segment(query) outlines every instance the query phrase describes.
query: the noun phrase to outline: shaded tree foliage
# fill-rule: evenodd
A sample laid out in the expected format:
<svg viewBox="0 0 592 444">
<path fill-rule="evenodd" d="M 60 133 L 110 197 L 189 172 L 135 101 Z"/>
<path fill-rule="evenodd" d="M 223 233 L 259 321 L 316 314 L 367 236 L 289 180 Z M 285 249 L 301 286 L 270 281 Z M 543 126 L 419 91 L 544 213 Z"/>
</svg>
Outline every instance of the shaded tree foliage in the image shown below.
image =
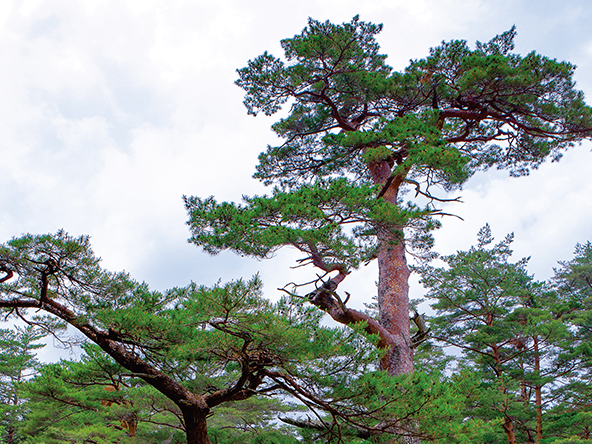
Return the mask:
<svg viewBox="0 0 592 444">
<path fill-rule="evenodd" d="M 181 411 L 174 403 L 141 379 L 118 364 L 95 345 L 85 344 L 85 354 L 77 361 L 63 361 L 42 367 L 40 375 L 23 385 L 22 390 L 27 400 L 27 413 L 19 428 L 20 439 L 26 442 L 43 442 L 47 444 L 68 442 L 72 443 L 101 442 L 107 443 L 138 442 L 159 444 L 168 440 L 172 443 L 186 442 Z M 286 435 L 270 425 L 277 413 L 292 410 L 290 406 L 271 399 L 254 397 L 241 402 L 229 403 L 218 407 L 208 421 L 208 433 L 215 442 L 221 442 L 221 435 L 243 442 L 251 442 L 253 436 L 276 432 L 278 436 Z M 220 382 L 211 377 L 209 381 L 212 385 Z M 185 384 L 196 383 L 187 378 Z M 213 385 L 205 390 L 214 391 Z"/>
<path fill-rule="evenodd" d="M 550 411 L 548 434 L 556 438 L 559 443 L 581 442 L 586 443 L 592 442 L 592 388 L 590 382 L 592 374 L 592 349 L 591 344 L 592 318 L 592 242 L 576 245 L 573 258 L 569 261 L 560 262 L 560 267 L 555 270 L 554 285 L 562 300 L 554 309 L 570 326 L 572 333 L 569 343 L 564 346 L 566 358 L 575 368 L 569 378 L 560 382 L 555 393 L 556 403 Z"/>
</svg>

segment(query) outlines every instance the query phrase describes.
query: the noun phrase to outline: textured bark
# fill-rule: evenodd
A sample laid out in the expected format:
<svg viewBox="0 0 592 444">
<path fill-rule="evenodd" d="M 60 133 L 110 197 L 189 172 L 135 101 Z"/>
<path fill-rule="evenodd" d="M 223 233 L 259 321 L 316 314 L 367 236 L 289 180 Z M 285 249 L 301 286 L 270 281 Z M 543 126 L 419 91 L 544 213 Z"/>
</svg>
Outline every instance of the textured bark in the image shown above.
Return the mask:
<svg viewBox="0 0 592 444">
<path fill-rule="evenodd" d="M 508 440 L 508 444 L 517 444 L 514 428 L 513 423 L 510 418 L 506 417 L 505 417 L 502 425 L 506 434 Z"/>
<path fill-rule="evenodd" d="M 209 410 L 200 409 L 192 405 L 182 409 L 185 428 L 187 439 L 187 444 L 211 444 L 207 431 L 207 414 Z"/>
<path fill-rule="evenodd" d="M 413 373 L 413 350 L 410 332 L 409 305 L 409 281 L 410 272 L 405 255 L 405 245 L 403 237 L 403 228 L 390 225 L 376 227 L 378 242 L 377 260 L 379 269 L 378 294 L 379 323 L 366 314 L 347 308 L 334 291 L 346 275 L 343 270 L 335 267 L 330 268 L 319 258 L 312 254 L 313 264 L 327 272 L 338 270 L 339 274 L 323 287 L 310 294 L 309 298 L 311 302 L 326 312 L 337 322 L 347 325 L 363 322 L 367 323 L 365 330 L 371 334 L 376 334 L 380 336 L 379 348 L 389 349 L 381 362 L 381 367 L 392 376 Z M 406 172 L 396 175 L 391 175 L 392 165 L 385 160 L 369 165 L 369 170 L 375 184 L 381 185 L 382 189 L 377 198 L 383 199 L 393 205 L 397 205 L 398 190 L 404 179 Z"/>
<path fill-rule="evenodd" d="M 387 353 L 381 361 L 381 367 L 393 376 L 412 373 L 414 372 L 412 343 L 410 333 L 409 306 L 409 282 L 410 271 L 406 260 L 403 227 L 384 226 L 377 226 L 378 249 L 377 258 L 379 273 L 377 296 L 380 325 L 390 333 L 391 339 Z M 398 205 L 398 191 L 406 176 L 407 170 L 393 176 L 392 170 L 393 165 L 386 160 L 370 165 L 370 173 L 375 184 L 382 186 L 378 196 L 393 205 Z M 421 444 L 421 439 L 415 436 L 409 436 L 404 434 L 402 440 L 404 444 Z M 410 421 L 406 427 L 419 431 L 416 423 Z"/>
<path fill-rule="evenodd" d="M 410 273 L 406 258 L 402 227 L 390 227 L 377 226 L 378 245 L 377 260 L 379 269 L 378 294 L 379 322 L 395 339 L 387 354 L 381 363 L 384 370 L 393 375 L 407 374 L 414 372 L 413 359 L 413 350 L 410 335 L 409 308 L 409 286 L 408 282 Z M 370 172 L 374 183 L 383 187 L 380 193 L 381 198 L 393 205 L 397 205 L 398 193 L 399 188 L 404 179 L 406 172 L 392 176 L 392 167 L 386 160 L 370 165 Z"/>
<path fill-rule="evenodd" d="M 381 323 L 366 314 L 356 310 L 347 308 L 331 290 L 322 288 L 308 295 L 310 302 L 327 313 L 336 321 L 345 325 L 358 324 L 362 322 L 366 324 L 365 329 L 367 333 L 379 336 L 378 348 L 386 349 L 387 353 L 381 362 L 382 368 L 387 370 L 392 375 L 396 375 L 413 372 L 412 353 L 407 354 L 409 360 L 405 361 L 401 358 L 407 350 L 411 351 L 410 342 L 405 342 L 403 334 L 393 334 Z M 415 436 L 409 436 L 409 430 L 420 430 L 414 421 L 409 421 L 403 429 L 392 428 L 389 432 L 400 436 L 404 444 L 420 444 L 421 440 Z M 409 320 L 406 306 L 399 310 L 405 312 L 407 331 L 407 337 L 409 337 Z M 332 411 L 328 403 L 325 408 L 334 415 L 338 415 L 338 411 Z M 323 406 L 322 401 L 314 400 Z M 404 363 L 408 367 L 402 367 Z M 393 373 L 393 369 L 399 373 Z"/>
<path fill-rule="evenodd" d="M 377 335 L 379 336 L 378 348 L 383 349 L 400 349 L 404 347 L 406 343 L 401 342 L 400 338 L 390 333 L 385 327 L 370 316 L 357 310 L 348 308 L 339 300 L 337 295 L 329 290 L 322 288 L 308 295 L 310 302 L 330 315 L 332 319 L 344 325 L 350 325 L 362 323 L 366 323 L 365 330 L 368 334 Z"/>
<path fill-rule="evenodd" d="M 411 344 L 409 325 L 409 303 L 408 294 L 409 288 L 408 281 L 410 273 L 406 261 L 404 243 L 390 236 L 380 240 L 380 245 L 378 255 L 379 274 L 378 289 L 379 323 L 396 338 L 389 350 L 382 363 L 384 369 L 392 375 L 408 374 L 414 372 L 413 361 L 413 350 Z"/>
</svg>

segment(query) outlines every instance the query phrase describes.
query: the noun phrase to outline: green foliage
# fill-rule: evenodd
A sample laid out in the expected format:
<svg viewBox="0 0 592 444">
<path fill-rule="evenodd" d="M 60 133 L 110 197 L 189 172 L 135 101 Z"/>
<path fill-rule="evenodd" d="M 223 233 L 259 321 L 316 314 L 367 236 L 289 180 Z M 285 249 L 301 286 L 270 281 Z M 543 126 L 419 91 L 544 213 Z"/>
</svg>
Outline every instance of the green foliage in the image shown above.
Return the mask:
<svg viewBox="0 0 592 444">
<path fill-rule="evenodd" d="M 569 386 L 564 385 L 573 375 L 573 364 L 564 352 L 571 334 L 565 319 L 556 315 L 555 309 L 561 305 L 557 293 L 547 285 L 533 281 L 526 271 L 527 258 L 514 263 L 510 262 L 512 235 L 494 245 L 489 226 L 480 229 L 478 245 L 469 250 L 440 258 L 447 266 L 440 268 L 425 266 L 416 268 L 422 274 L 422 282 L 428 290 L 427 297 L 433 300 L 437 315 L 430 322 L 435 339 L 445 344 L 457 347 L 463 352 L 458 364 L 465 376 L 474 378 L 481 388 L 472 391 L 476 396 L 467 407 L 475 417 L 488 421 L 494 420 L 511 423 L 515 434 L 523 439 L 533 436 L 538 423 L 548 434 L 554 429 L 552 415 L 541 410 L 548 410 L 550 399 L 557 399 L 553 385 L 558 384 L 561 392 Z M 507 439 L 500 426 L 497 438 L 490 437 L 488 442 L 503 442 Z M 537 407 L 544 415 L 537 419 Z"/>
<path fill-rule="evenodd" d="M 219 203 L 213 198 L 185 197 L 193 242 L 213 254 L 225 249 L 261 259 L 288 245 L 306 254 L 302 264 L 311 263 L 326 273 L 339 272 L 320 287 L 328 301 L 322 307 L 351 329 L 322 327 L 320 313 L 295 296 L 272 303 L 263 297 L 259 277 L 206 287 L 194 284 L 159 293 L 123 274 L 104 271 L 91 249 L 88 237 L 72 237 L 61 231 L 54 235 L 25 235 L 0 246 L 0 305 L 6 316 L 26 316 L 56 334 L 70 323 L 104 351 L 89 346 L 82 360 L 46 366 L 36 378 L 24 385 L 30 410 L 18 430 L 28 442 L 113 442 L 126 441 L 121 421 L 133 418 L 135 438 L 148 443 L 180 439 L 179 429 L 208 421 L 213 442 L 295 443 L 295 436 L 273 424 L 279 413 L 289 415 L 292 407 L 266 398 L 278 394 L 309 407 L 323 424 L 309 423 L 303 442 L 390 442 L 393 435 L 418 435 L 432 443 L 502 442 L 501 427 L 513 423 L 523 438 L 533 429 L 532 392 L 550 394 L 549 384 L 559 372 L 570 377 L 569 358 L 575 356 L 588 366 L 592 352 L 586 340 L 561 345 L 574 329 L 589 340 L 589 270 L 590 243 L 557 275 L 560 294 L 526 274 L 526 260 L 509 263 L 511 237 L 492 247 L 489 227 L 481 230 L 478 247 L 443 258 L 448 269 L 419 268 L 438 314 L 431 325 L 437 340 L 462 348 L 458 377 L 441 376 L 447 359 L 434 355 L 434 344 L 423 344 L 425 372 L 394 378 L 377 370 L 378 359 L 386 352 L 374 349 L 379 333 L 365 336 L 373 319 L 334 303 L 335 288 L 348 273 L 385 251 L 410 247 L 430 258 L 431 231 L 439 226 L 434 186 L 449 191 L 458 188 L 477 171 L 497 167 L 521 176 L 547 159 L 558 160 L 562 151 L 592 134 L 592 111 L 572 82 L 574 66 L 533 53 L 524 56 L 512 53 L 515 28 L 471 49 L 462 39 L 443 43 L 399 73 L 387 66 L 375 37 L 382 27 L 354 19 L 341 25 L 311 20 L 301 34 L 282 41 L 284 60 L 265 53 L 238 71 L 248 113 L 272 115 L 288 104 L 289 114 L 272 126 L 285 143 L 260 155 L 255 177 L 276 188 L 268 195 L 243 198 L 244 204 Z M 549 424 L 573 426 L 589 417 L 585 407 L 570 415 L 549 412 Z M 586 369 L 566 387 L 562 403 L 574 403 Z M 553 363 L 553 371 L 543 371 L 540 360 Z M 408 203 L 402 198 L 409 192 L 416 194 Z M 406 281 L 388 283 L 406 289 Z M 2 405 L 3 419 L 10 409 Z"/>
<path fill-rule="evenodd" d="M 122 375 L 123 369 L 111 359 L 106 356 L 95 346 L 86 345 L 85 349 L 86 353 L 79 361 L 64 361 L 54 364 L 48 364 L 42 367 L 38 376 L 22 385 L 22 390 L 26 394 L 28 415 L 19 427 L 19 432 L 27 442 L 44 442 L 48 444 L 64 442 L 90 442 L 113 443 L 125 438 L 126 432 L 119 421 L 125 418 L 131 420 L 135 414 L 135 408 L 125 390 L 133 385 L 133 380 Z"/>
<path fill-rule="evenodd" d="M 561 298 L 559 303 L 553 308 L 554 312 L 568 323 L 573 334 L 568 342 L 562 345 L 564 364 L 573 368 L 569 379 L 558 385 L 555 391 L 556 402 L 550 410 L 548 429 L 549 433 L 560 438 L 557 442 L 592 442 L 592 437 L 589 424 L 592 417 L 592 411 L 589 401 L 591 395 L 590 376 L 592 372 L 592 350 L 590 346 L 592 319 L 592 266 L 592 245 L 589 241 L 584 244 L 576 244 L 573 260 L 560 262 L 561 267 L 555 270 L 554 284 Z"/>
<path fill-rule="evenodd" d="M 374 367 L 379 355 L 356 330 L 320 326 L 322 314 L 299 297 L 285 297 L 274 303 L 262 297 L 262 283 L 258 277 L 207 287 L 192 284 L 162 292 L 150 291 L 146 285 L 136 283 L 126 275 L 109 273 L 101 269 L 85 238 L 73 238 L 60 231 L 56 235 L 26 236 L 1 246 L 3 270 L 17 270 L 11 278 L 0 283 L 4 306 L 10 316 L 17 300 L 20 316 L 27 316 L 27 310 L 43 308 L 75 326 L 113 356 L 117 362 L 95 347 L 85 346 L 86 354 L 80 362 L 66 362 L 45 366 L 38 377 L 25 385 L 30 412 L 18 430 L 24 438 L 44 436 L 48 443 L 91 439 L 100 442 L 113 442 L 127 433 L 116 423 L 131 414 L 137 423 L 137 436 L 148 442 L 166 437 L 166 432 L 150 424 L 179 428 L 183 404 L 164 396 L 163 390 L 152 387 L 155 376 L 135 369 L 140 367 L 157 373 L 157 378 L 167 377 L 167 384 L 177 384 L 212 403 L 209 420 L 214 430 L 227 430 L 228 424 L 244 424 L 248 432 L 239 439 L 256 439 L 251 430 L 272 430 L 271 424 L 286 407 L 260 397 L 285 393 L 312 404 L 327 397 L 336 386 L 345 386 L 357 376 Z M 255 416 L 246 412 L 249 405 L 259 409 Z M 245 407 L 232 400 L 242 402 L 256 396 Z M 122 352 L 113 352 L 114 341 Z M 114 387 L 115 391 L 105 391 L 105 387 Z M 78 271 L 77 266 L 92 269 Z M 104 402 L 115 403 L 105 407 Z"/>
<path fill-rule="evenodd" d="M 356 16 L 349 24 L 335 25 L 327 21 L 323 23 L 310 19 L 308 28 L 294 38 L 282 40 L 281 44 L 288 62 L 292 62 L 288 67 L 280 60 L 266 53 L 249 63 L 249 67 L 238 70 L 240 78 L 236 83 L 248 92 L 244 102 L 250 114 L 264 113 L 270 115 L 278 111 L 294 94 L 286 86 L 301 89 L 311 86 L 313 90 L 321 90 L 323 78 L 328 69 L 332 69 L 338 76 L 338 85 L 345 87 L 341 95 L 343 102 L 354 101 L 366 85 L 373 74 L 385 72 L 389 69 L 384 63 L 385 56 L 378 54 L 379 47 L 373 37 L 381 30 L 382 26 L 361 22 Z M 372 91 L 365 91 L 368 96 L 372 96 Z"/>
<path fill-rule="evenodd" d="M 60 231 L 55 236 L 49 235 L 36 236 L 28 235 L 20 239 L 15 239 L 0 247 L 0 258 L 15 268 L 16 272 L 12 280 L 0 284 L 0 289 L 4 295 L 17 294 L 29 296 L 33 307 L 40 302 L 39 278 L 48 280 L 47 296 L 71 307 L 69 315 L 75 323 L 89 323 L 108 332 L 110 338 L 123 341 L 124 346 L 142 353 L 144 357 L 184 381 L 188 374 L 197 372 L 204 381 L 211 375 L 215 378 L 233 378 L 223 371 L 229 364 L 239 362 L 242 353 L 248 353 L 257 362 L 273 364 L 289 364 L 314 347 L 323 348 L 320 343 L 315 345 L 313 336 L 326 334 L 336 341 L 339 336 L 317 325 L 321 314 L 297 301 L 289 303 L 285 298 L 274 304 L 262 297 L 262 282 L 257 276 L 249 281 L 240 280 L 211 288 L 192 284 L 172 289 L 163 293 L 149 290 L 145 284 L 138 284 L 124 274 L 110 273 L 101 269 L 91 250 L 86 237 L 73 238 Z M 328 343 L 324 347 L 328 349 L 333 345 Z"/>
<path fill-rule="evenodd" d="M 227 429 L 221 429 L 213 427 L 210 433 L 210 438 L 213 444 L 298 444 L 300 441 L 290 434 L 273 429 L 253 429 L 246 433 L 242 433 L 238 435 L 232 431 Z"/>
<path fill-rule="evenodd" d="M 588 443 L 592 441 L 592 436 L 589 424 L 592 419 L 592 410 L 589 404 L 589 400 L 592 395 L 592 389 L 588 378 L 580 379 L 576 377 L 572 377 L 569 381 L 563 384 L 559 384 L 554 393 L 557 399 L 546 415 L 545 431 L 547 435 L 551 436 L 555 439 L 548 442 L 558 443 L 569 442 L 577 442 Z"/>
<path fill-rule="evenodd" d="M 428 57 L 412 61 L 404 72 L 394 72 L 386 63 L 375 37 L 383 26 L 364 22 L 355 16 L 350 23 L 336 24 L 311 20 L 300 34 L 282 41 L 283 60 L 266 52 L 238 71 L 237 84 L 246 91 L 245 104 L 249 113 L 272 115 L 288 104 L 290 113 L 272 126 L 285 143 L 261 153 L 255 176 L 267 185 L 277 184 L 271 195 L 244 198 L 245 204 L 219 203 L 212 199 L 184 198 L 192 231 L 191 241 L 212 254 L 228 248 L 240 254 L 266 258 L 285 245 L 295 247 L 307 255 L 321 258 L 327 270 L 337 265 L 349 271 L 374 257 L 380 231 L 393 232 L 399 240 L 407 227 L 407 244 L 428 257 L 432 242 L 429 232 L 440 225 L 431 218 L 439 214 L 430 189 L 437 185 L 447 190 L 459 188 L 474 172 L 492 167 L 508 169 L 512 175 L 524 175 L 548 158 L 557 160 L 564 149 L 591 135 L 592 111 L 584 102 L 583 93 L 574 88 L 573 65 L 533 53 L 523 56 L 513 53 L 515 28 L 471 49 L 464 40 L 449 41 L 431 49 Z M 429 205 L 422 207 L 401 198 L 405 191 L 415 191 L 415 197 L 428 198 Z M 380 199 L 391 188 L 399 198 Z M 381 168 L 391 175 L 377 176 Z"/>
<path fill-rule="evenodd" d="M 400 265 L 390 246 L 403 244 L 425 257 L 433 257 L 431 231 L 439 226 L 434 189 L 456 190 L 477 171 L 493 168 L 508 169 L 511 175 L 524 175 L 547 159 L 559 160 L 562 151 L 592 134 L 592 109 L 584 103 L 583 94 L 573 86 L 574 66 L 533 53 L 523 56 L 512 52 L 515 28 L 471 49 L 464 40 L 454 40 L 433 48 L 425 59 L 413 60 L 402 73 L 391 70 L 375 39 L 382 26 L 360 21 L 356 15 L 351 22 L 339 25 L 311 20 L 300 34 L 282 41 L 283 59 L 264 53 L 239 70 L 238 85 L 246 91 L 245 104 L 249 113 L 271 115 L 288 105 L 288 114 L 271 127 L 284 142 L 262 153 L 254 176 L 275 189 L 267 196 L 243 197 L 243 205 L 193 197 L 184 198 L 194 243 L 213 255 L 228 248 L 242 255 L 269 258 L 281 247 L 293 246 L 305 255 L 300 264 L 313 264 L 327 274 L 338 270 L 339 275 L 323 285 L 336 287 L 349 272 L 382 254 L 381 276 L 387 272 L 388 253 Z M 479 247 L 443 259 L 449 268 L 422 267 L 423 279 L 439 313 L 431 326 L 438 339 L 464 350 L 463 371 L 472 374 L 470 392 L 476 396 L 459 411 L 498 426 L 497 431 L 485 430 L 481 442 L 499 442 L 502 418 L 520 423 L 521 431 L 533 429 L 532 391 L 547 389 L 556 373 L 541 370 L 540 359 L 554 362 L 556 372 L 568 372 L 567 361 L 558 344 L 570 335 L 561 314 L 566 305 L 548 285 L 534 282 L 526 271 L 526 260 L 509 263 L 511 237 L 490 248 L 491 236 L 488 226 L 481 231 Z M 373 398 L 367 392 L 349 406 L 336 388 L 324 396 L 353 415 L 388 409 L 384 406 L 362 407 Z M 427 342 L 420 350 L 421 364 L 445 367 L 447 359 L 425 355 L 436 348 Z M 407 418 L 406 426 L 423 422 L 420 414 L 411 421 L 403 411 L 391 411 L 384 418 Z M 406 286 L 405 278 L 388 276 L 379 288 Z M 412 396 L 413 390 L 401 388 L 390 394 L 407 406 L 398 396 Z M 364 379 L 356 371 L 348 389 Z M 387 384 L 372 372 L 374 384 Z M 410 203 L 403 199 L 408 192 L 416 194 Z M 334 427 L 339 427 L 343 418 L 330 420 Z M 398 331 L 406 331 L 407 325 L 396 325 Z M 318 305 L 330 313 L 330 304 Z M 403 294 L 396 304 L 407 303 Z M 421 430 L 430 430 L 429 424 L 421 424 Z M 325 387 L 338 387 L 325 380 Z M 339 323 L 344 319 L 332 314 Z"/>
<path fill-rule="evenodd" d="M 239 70 L 238 84 L 246 91 L 245 103 L 250 114 L 274 114 L 287 100 L 293 100 L 290 116 L 275 124 L 274 130 L 287 140 L 286 144 L 263 155 L 257 176 L 265 180 L 275 180 L 292 184 L 295 178 L 356 171 L 357 163 L 348 161 L 364 151 L 363 147 L 392 146 L 392 152 L 399 150 L 397 144 L 414 145 L 416 141 L 427 140 L 426 148 L 433 147 L 436 140 L 454 139 L 463 123 L 459 113 L 440 131 L 437 120 L 449 109 L 483 113 L 480 119 L 476 116 L 466 129 L 469 147 L 450 148 L 471 160 L 471 170 L 494 165 L 519 172 L 542 161 L 547 154 L 558 151 L 584 136 L 579 130 L 590 129 L 591 115 L 580 91 L 574 90 L 572 65 L 532 53 L 525 57 L 512 53 L 515 29 L 495 37 L 489 43 L 478 43 L 474 51 L 462 40 L 451 41 L 432 49 L 428 58 L 413 61 L 403 73 L 394 72 L 385 63 L 374 38 L 382 26 L 361 22 L 356 16 L 351 22 L 338 25 L 312 20 L 299 36 L 281 41 L 287 64 L 266 53 Z M 353 132 L 356 143 L 333 143 L 328 150 L 321 139 L 338 140 L 331 130 L 335 126 Z M 444 168 L 429 168 L 446 172 L 463 166 L 463 162 Z M 487 145 L 498 140 L 508 142 L 507 148 Z M 510 126 L 506 134 L 495 136 L 504 124 Z M 358 137 L 357 131 L 368 134 L 370 138 Z M 552 137 L 552 132 L 560 133 L 561 137 Z"/>
<path fill-rule="evenodd" d="M 55 234 L 35 235 L 29 234 L 12 240 L 0 246 L 0 265 L 10 267 L 14 274 L 12 279 L 0 284 L 0 290 L 3 295 L 17 295 L 39 301 L 49 298 L 54 298 L 76 308 L 71 315 L 80 317 L 80 321 L 93 321 L 103 313 L 110 312 L 132 305 L 141 289 L 126 273 L 110 273 L 100 267 L 100 259 L 94 256 L 88 236 L 73 237 L 60 230 Z M 65 328 L 65 320 L 39 315 L 34 317 L 53 330 Z M 47 285 L 47 291 L 40 293 L 40 280 Z M 14 315 L 14 310 L 3 309 Z"/>
<path fill-rule="evenodd" d="M 458 385 L 451 379 L 440 375 L 421 372 L 394 377 L 382 371 L 373 371 L 356 377 L 347 385 L 335 386 L 330 398 L 332 404 L 338 417 L 324 416 L 321 421 L 313 421 L 310 417 L 304 421 L 300 421 L 301 431 L 305 442 L 352 443 L 393 443 L 393 436 L 420 436 L 425 442 L 442 443 L 464 443 L 485 442 L 484 437 L 491 433 L 492 423 L 487 424 L 480 420 L 467 418 L 465 409 L 466 385 Z"/>
<path fill-rule="evenodd" d="M 159 444 L 172 436 L 174 443 L 185 441 L 180 420 L 181 412 L 177 406 L 145 382 L 131 374 L 95 346 L 86 345 L 84 354 L 79 361 L 64 361 L 42 367 L 40 375 L 23 385 L 22 389 L 27 398 L 27 416 L 18 426 L 19 435 L 27 442 L 43 442 L 47 444 L 66 442 L 96 442 L 105 443 L 128 442 L 141 442 Z M 279 412 L 289 412 L 292 408 L 276 400 L 260 397 L 223 405 L 215 409 L 210 421 L 210 435 L 213 442 L 257 443 L 266 437 L 285 437 L 286 443 L 293 442 L 288 431 L 276 429 L 272 426 Z M 133 435 L 125 424 L 133 423 Z"/>
<path fill-rule="evenodd" d="M 36 342 L 45 336 L 39 329 L 31 326 L 24 328 L 16 326 L 12 329 L 0 329 L 0 441 L 10 435 L 12 440 L 16 439 L 15 429 L 22 420 L 26 413 L 27 407 L 24 403 L 24 398 L 20 385 L 24 381 L 34 375 L 39 365 L 35 355 L 37 350 L 45 346 Z"/>
<path fill-rule="evenodd" d="M 185 197 L 186 206 L 190 210 L 191 242 L 201 246 L 212 255 L 229 248 L 242 255 L 261 257 L 269 257 L 283 245 L 292 245 L 299 249 L 322 257 L 327 264 L 340 264 L 348 269 L 358 267 L 360 263 L 372 260 L 375 254 L 375 235 L 377 227 L 395 229 L 425 219 L 425 226 L 435 226 L 429 219 L 430 209 L 422 209 L 413 204 L 394 206 L 375 198 L 375 186 L 355 184 L 345 178 L 317 180 L 314 184 L 306 184 L 287 192 L 275 187 L 272 197 L 244 197 L 245 206 L 228 203 L 217 203 L 213 197 L 202 199 L 195 197 Z M 356 226 L 352 231 L 347 228 L 351 225 Z"/>
<path fill-rule="evenodd" d="M 562 312 L 578 329 L 578 336 L 582 339 L 582 343 L 587 341 L 590 337 L 590 326 L 592 326 L 592 243 L 588 241 L 586 244 L 577 244 L 575 248 L 574 257 L 571 261 L 560 262 L 561 268 L 555 270 L 555 283 L 562 296 L 563 307 L 559 308 Z M 583 343 L 582 346 L 582 351 L 584 355 L 588 354 Z"/>
</svg>

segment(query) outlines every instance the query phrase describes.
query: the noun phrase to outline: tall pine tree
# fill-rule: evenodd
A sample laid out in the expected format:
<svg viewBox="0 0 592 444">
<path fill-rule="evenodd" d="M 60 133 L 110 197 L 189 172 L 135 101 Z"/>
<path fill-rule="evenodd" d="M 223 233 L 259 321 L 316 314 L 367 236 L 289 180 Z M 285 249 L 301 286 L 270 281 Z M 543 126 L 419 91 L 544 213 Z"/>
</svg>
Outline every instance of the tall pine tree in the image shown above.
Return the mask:
<svg viewBox="0 0 592 444">
<path fill-rule="evenodd" d="M 255 177 L 274 187 L 268 196 L 244 197 L 244 204 L 219 203 L 213 198 L 186 197 L 193 242 L 213 254 L 228 248 L 242 255 L 265 258 L 286 245 L 303 253 L 301 264 L 311 264 L 323 273 L 309 299 L 338 322 L 348 325 L 365 321 L 367 333 L 380 335 L 379 347 L 387 351 L 381 363 L 392 376 L 413 372 L 413 366 L 409 319 L 407 250 L 428 254 L 431 246 L 430 231 L 439 225 L 435 188 L 458 189 L 474 172 L 492 167 L 508 169 L 512 175 L 524 175 L 547 159 L 559 159 L 562 150 L 592 135 L 592 113 L 572 81 L 574 66 L 533 53 L 522 56 L 512 52 L 515 28 L 471 49 L 463 40 L 450 41 L 430 50 L 429 57 L 412 61 L 402 73 L 391 70 L 375 39 L 382 26 L 363 22 L 356 17 L 350 22 L 339 25 L 311 20 L 301 34 L 282 40 L 283 60 L 265 52 L 239 71 L 238 85 L 246 91 L 245 104 L 249 113 L 272 115 L 287 105 L 289 113 L 272 127 L 284 143 L 261 154 Z M 378 321 L 347 306 L 336 292 L 340 283 L 356 268 L 372 260 L 378 260 Z M 407 191 L 428 204 L 403 200 Z M 375 291 L 371 286 L 363 297 L 369 300 Z"/>
<path fill-rule="evenodd" d="M 551 419 L 548 433 L 558 438 L 558 442 L 578 442 L 587 443 L 592 442 L 592 405 L 590 401 L 592 394 L 592 345 L 592 243 L 590 241 L 575 246 L 574 256 L 571 260 L 560 262 L 560 267 L 556 269 L 553 281 L 561 301 L 556 308 L 556 313 L 569 324 L 572 335 L 569 342 L 564 345 L 564 360 L 570 363 L 574 370 L 569 376 L 558 383 L 555 391 L 556 403 L 550 414 Z"/>
</svg>

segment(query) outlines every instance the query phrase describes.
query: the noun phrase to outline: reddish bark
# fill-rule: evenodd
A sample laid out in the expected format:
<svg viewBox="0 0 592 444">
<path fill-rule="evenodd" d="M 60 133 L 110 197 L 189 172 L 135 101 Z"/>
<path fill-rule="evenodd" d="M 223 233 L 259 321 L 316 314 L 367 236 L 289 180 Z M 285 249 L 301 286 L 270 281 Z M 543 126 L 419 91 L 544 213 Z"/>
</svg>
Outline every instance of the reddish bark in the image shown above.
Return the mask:
<svg viewBox="0 0 592 444">
<path fill-rule="evenodd" d="M 402 227 L 386 225 L 376 225 L 378 243 L 377 260 L 379 269 L 378 294 L 379 322 L 359 311 L 347 308 L 334 291 L 347 274 L 341 266 L 325 264 L 320 256 L 309 246 L 310 250 L 300 249 L 310 254 L 310 259 L 315 266 L 326 272 L 339 271 L 338 275 L 334 277 L 322 287 L 309 295 L 310 301 L 326 312 L 336 321 L 345 325 L 350 325 L 366 321 L 366 333 L 379 335 L 378 348 L 389 349 L 381 362 L 381 367 L 391 375 L 408 374 L 414 372 L 412 342 L 410 332 L 409 305 L 409 288 L 408 281 L 410 274 L 405 255 L 405 247 Z M 369 171 L 375 184 L 382 187 L 377 197 L 386 201 L 393 205 L 397 205 L 398 190 L 405 178 L 407 171 L 392 176 L 392 166 L 389 161 L 383 160 L 369 165 Z"/>
<path fill-rule="evenodd" d="M 395 339 L 382 362 L 383 369 L 392 375 L 408 374 L 414 372 L 413 359 L 413 350 L 410 335 L 408 284 L 410 273 L 405 255 L 405 246 L 403 238 L 402 227 L 382 227 L 377 227 L 378 247 L 377 259 L 379 269 L 378 292 L 379 322 Z M 393 205 L 397 205 L 398 190 L 405 177 L 405 172 L 392 176 L 392 167 L 386 160 L 373 164 L 369 167 L 372 178 L 375 184 L 384 186 L 380 193 L 382 198 Z"/>
<path fill-rule="evenodd" d="M 502 424 L 508 440 L 508 444 L 517 444 L 514 428 L 512 420 L 508 417 L 505 417 Z"/>
<path fill-rule="evenodd" d="M 409 306 L 408 293 L 409 289 L 408 280 L 410 274 L 405 257 L 405 248 L 402 240 L 393 239 L 393 236 L 385 236 L 380 242 L 378 257 L 379 272 L 378 291 L 379 322 L 395 339 L 383 361 L 383 368 L 393 375 L 407 374 L 414 372 L 413 361 L 413 351 L 410 337 Z"/>
<path fill-rule="evenodd" d="M 539 444 L 542 440 L 543 436 L 542 435 L 542 388 L 540 384 L 535 384 L 535 399 L 536 421 L 536 443 Z M 536 375 L 540 375 L 540 365 L 539 344 L 538 337 L 534 335 L 533 339 L 534 357 L 534 369 Z"/>
<path fill-rule="evenodd" d="M 350 325 L 362 323 L 366 323 L 365 330 L 368 334 L 378 335 L 379 339 L 377 346 L 381 349 L 390 349 L 382 363 L 383 368 L 387 369 L 389 361 L 386 358 L 391 354 L 390 350 L 400 350 L 406 346 L 399 336 L 391 334 L 382 324 L 366 314 L 356 310 L 348 308 L 339 300 L 336 294 L 329 290 L 321 288 L 309 295 L 310 302 L 330 315 L 335 321 L 345 325 Z"/>
</svg>

